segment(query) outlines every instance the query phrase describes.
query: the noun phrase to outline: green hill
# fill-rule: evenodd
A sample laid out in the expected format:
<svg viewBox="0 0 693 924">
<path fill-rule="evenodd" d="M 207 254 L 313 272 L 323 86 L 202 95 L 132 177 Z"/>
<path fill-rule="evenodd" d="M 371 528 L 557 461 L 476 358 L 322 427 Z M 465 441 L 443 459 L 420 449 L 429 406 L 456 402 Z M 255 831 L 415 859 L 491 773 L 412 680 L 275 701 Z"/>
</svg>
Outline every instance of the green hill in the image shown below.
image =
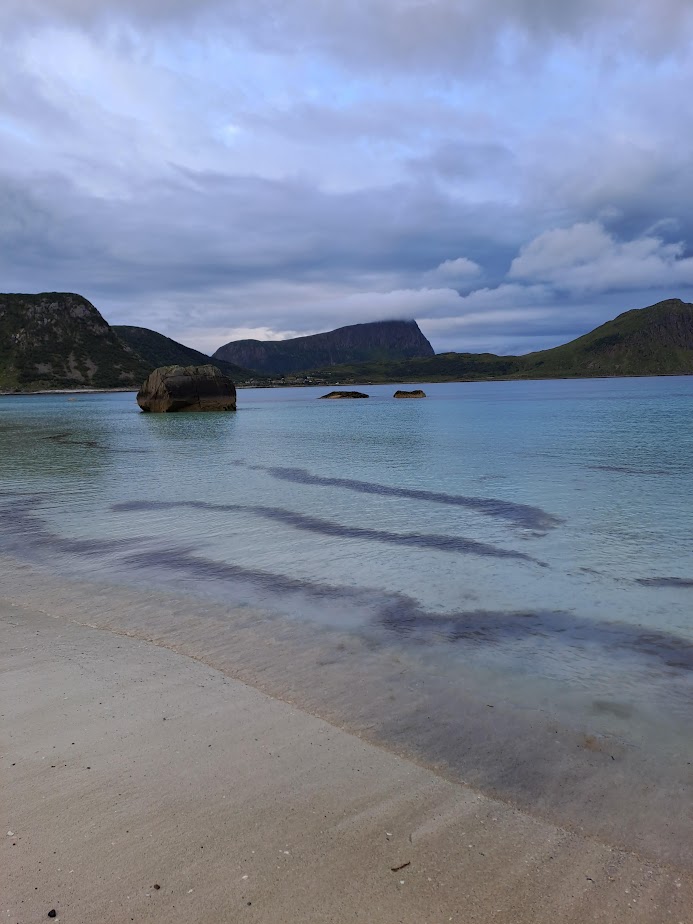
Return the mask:
<svg viewBox="0 0 693 924">
<path fill-rule="evenodd" d="M 140 355 L 120 339 L 94 306 L 84 297 L 71 293 L 41 293 L 37 294 L 0 294 L 0 388 L 8 390 L 28 390 L 59 388 L 92 387 L 101 388 L 138 386 L 151 370 Z"/>
<path fill-rule="evenodd" d="M 0 390 L 17 391 L 81 388 L 138 388 L 155 367 L 167 365 L 203 365 L 212 363 L 238 383 L 265 384 L 265 378 L 233 364 L 213 359 L 160 334 L 144 328 L 109 325 L 92 303 L 78 293 L 52 293 L 32 294 L 0 294 Z"/>
<path fill-rule="evenodd" d="M 685 303 L 679 299 L 669 299 L 645 308 L 630 310 L 579 338 L 564 345 L 522 357 L 525 373 L 567 376 L 656 375 L 661 374 L 693 374 L 693 304 Z"/>
<path fill-rule="evenodd" d="M 149 329 L 135 326 L 113 325 L 112 329 L 123 342 L 145 359 L 149 366 L 153 369 L 161 366 L 178 365 L 186 366 L 212 364 L 236 382 L 257 379 L 265 380 L 263 376 L 229 362 L 212 358 L 201 352 L 186 346 L 164 335 Z"/>
<path fill-rule="evenodd" d="M 311 371 L 311 377 L 327 384 L 335 383 L 456 381 L 500 379 L 524 379 L 678 374 L 693 374 L 693 304 L 683 302 L 679 299 L 669 299 L 648 307 L 629 311 L 569 343 L 550 349 L 521 356 L 498 356 L 494 354 L 446 353 L 432 357 L 393 362 L 360 363 L 326 367 Z"/>
<path fill-rule="evenodd" d="M 71 293 L 41 293 L 36 295 L 0 294 L 0 389 L 11 391 L 84 387 L 107 388 L 136 388 L 157 365 L 213 363 L 238 384 L 338 383 L 451 381 L 677 374 L 693 374 L 693 304 L 671 299 L 625 313 L 569 343 L 551 349 L 520 356 L 465 353 L 430 355 L 418 336 L 427 344 L 414 322 L 380 322 L 370 325 L 353 325 L 316 338 L 308 337 L 284 342 L 292 356 L 291 364 L 304 362 L 308 356 L 322 355 L 327 341 L 332 359 L 343 354 L 361 356 L 369 340 L 376 357 L 373 361 L 335 365 L 327 364 L 308 373 L 275 373 L 273 378 L 249 370 L 216 355 L 214 359 L 147 328 L 120 326 L 111 328 L 94 306 L 82 296 Z M 393 346 L 406 355 L 383 360 L 383 353 Z"/>
</svg>

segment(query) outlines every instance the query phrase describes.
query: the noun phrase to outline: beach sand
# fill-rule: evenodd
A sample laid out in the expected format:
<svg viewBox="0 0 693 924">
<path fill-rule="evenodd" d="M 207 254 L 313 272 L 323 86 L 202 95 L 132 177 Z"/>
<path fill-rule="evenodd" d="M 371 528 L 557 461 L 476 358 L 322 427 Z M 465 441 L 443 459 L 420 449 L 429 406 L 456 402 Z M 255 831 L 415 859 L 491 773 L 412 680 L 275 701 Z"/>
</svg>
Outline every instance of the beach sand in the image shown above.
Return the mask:
<svg viewBox="0 0 693 924">
<path fill-rule="evenodd" d="M 661 865 L 549 823 L 477 793 L 271 697 L 195 659 L 156 644 L 103 629 L 83 626 L 29 606 L 0 600 L 3 734 L 3 845 L 2 918 L 12 924 L 45 921 L 53 908 L 59 921 L 81 924 L 144 922 L 365 922 L 369 924 L 454 922 L 555 924 L 620 921 L 689 924 L 693 919 L 693 883 L 689 872 Z"/>
</svg>

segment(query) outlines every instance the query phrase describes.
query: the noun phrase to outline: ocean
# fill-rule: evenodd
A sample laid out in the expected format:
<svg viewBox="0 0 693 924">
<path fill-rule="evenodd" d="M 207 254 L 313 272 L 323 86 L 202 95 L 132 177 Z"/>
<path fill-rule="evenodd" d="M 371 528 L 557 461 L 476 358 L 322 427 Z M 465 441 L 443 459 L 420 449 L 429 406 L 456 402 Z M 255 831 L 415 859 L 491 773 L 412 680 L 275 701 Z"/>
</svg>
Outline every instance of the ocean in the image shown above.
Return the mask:
<svg viewBox="0 0 693 924">
<path fill-rule="evenodd" d="M 131 393 L 0 397 L 0 595 L 42 606 L 52 614 L 167 644 L 478 790 L 565 825 L 690 868 L 693 861 L 693 377 L 425 384 L 426 400 L 394 401 L 395 386 L 363 386 L 369 401 L 318 401 L 327 388 L 240 389 L 237 414 L 142 415 Z"/>
</svg>

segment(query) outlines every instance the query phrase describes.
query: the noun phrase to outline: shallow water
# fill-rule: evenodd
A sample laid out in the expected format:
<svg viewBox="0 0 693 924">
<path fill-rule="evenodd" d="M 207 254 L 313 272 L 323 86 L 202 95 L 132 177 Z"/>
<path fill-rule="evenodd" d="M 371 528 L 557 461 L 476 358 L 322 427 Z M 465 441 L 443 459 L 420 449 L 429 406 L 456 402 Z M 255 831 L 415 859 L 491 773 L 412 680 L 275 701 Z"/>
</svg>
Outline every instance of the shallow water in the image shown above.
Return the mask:
<svg viewBox="0 0 693 924">
<path fill-rule="evenodd" d="M 486 790 L 676 861 L 691 863 L 693 655 L 693 378 L 637 379 L 428 385 L 426 401 L 393 401 L 394 386 L 368 386 L 369 402 L 315 401 L 324 389 L 241 390 L 236 415 L 142 415 L 131 394 L 0 398 L 0 553 L 71 581 L 97 582 L 129 594 L 130 617 L 161 631 L 173 620 L 170 595 L 187 604 L 185 650 L 209 649 L 213 622 L 216 653 L 238 672 L 232 641 L 243 654 L 247 680 L 262 675 L 265 687 L 295 700 Z M 270 659 L 257 646 L 282 635 Z M 110 607 L 109 624 L 126 617 Z"/>
</svg>

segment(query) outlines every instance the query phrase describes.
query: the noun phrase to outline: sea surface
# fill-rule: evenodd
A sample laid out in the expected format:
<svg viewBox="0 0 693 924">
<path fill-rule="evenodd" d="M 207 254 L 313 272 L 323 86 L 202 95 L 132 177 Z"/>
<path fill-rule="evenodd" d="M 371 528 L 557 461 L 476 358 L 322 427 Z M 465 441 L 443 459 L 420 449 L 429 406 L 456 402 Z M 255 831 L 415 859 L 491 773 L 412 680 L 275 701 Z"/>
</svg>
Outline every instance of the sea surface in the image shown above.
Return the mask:
<svg viewBox="0 0 693 924">
<path fill-rule="evenodd" d="M 318 401 L 325 388 L 239 390 L 237 414 L 142 415 L 130 393 L 0 397 L 0 591 L 3 596 L 40 601 L 72 618 L 161 640 L 453 778 L 538 814 L 690 869 L 693 858 L 693 376 L 631 379 L 431 384 L 425 400 L 394 401 L 395 386 L 365 386 L 369 401 Z"/>
</svg>

